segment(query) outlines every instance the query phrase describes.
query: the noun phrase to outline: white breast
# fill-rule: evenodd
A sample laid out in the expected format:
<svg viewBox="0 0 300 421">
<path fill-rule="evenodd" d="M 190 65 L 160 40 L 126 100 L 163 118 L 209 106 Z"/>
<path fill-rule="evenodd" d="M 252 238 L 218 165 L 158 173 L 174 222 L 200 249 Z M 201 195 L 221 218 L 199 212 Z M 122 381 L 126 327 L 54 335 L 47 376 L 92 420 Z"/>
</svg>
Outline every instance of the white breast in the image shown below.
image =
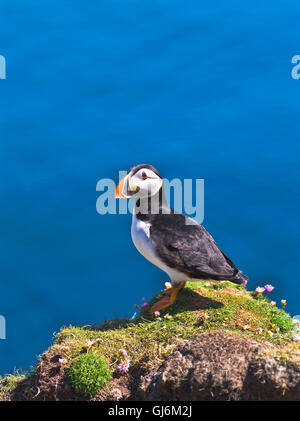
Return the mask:
<svg viewBox="0 0 300 421">
<path fill-rule="evenodd" d="M 150 230 L 151 224 L 137 219 L 134 213 L 132 219 L 131 233 L 132 239 L 134 244 L 140 253 L 148 260 L 155 265 L 168 274 L 172 281 L 179 281 L 186 280 L 186 276 L 175 269 L 170 268 L 164 263 L 160 259 L 156 254 L 155 249 L 150 237 Z"/>
<path fill-rule="evenodd" d="M 154 262 L 158 259 L 155 255 L 155 249 L 150 238 L 150 230 L 151 224 L 137 219 L 134 214 L 132 220 L 131 233 L 132 239 L 134 244 L 139 251 L 144 257 L 152 262 L 152 263 L 158 265 Z"/>
</svg>

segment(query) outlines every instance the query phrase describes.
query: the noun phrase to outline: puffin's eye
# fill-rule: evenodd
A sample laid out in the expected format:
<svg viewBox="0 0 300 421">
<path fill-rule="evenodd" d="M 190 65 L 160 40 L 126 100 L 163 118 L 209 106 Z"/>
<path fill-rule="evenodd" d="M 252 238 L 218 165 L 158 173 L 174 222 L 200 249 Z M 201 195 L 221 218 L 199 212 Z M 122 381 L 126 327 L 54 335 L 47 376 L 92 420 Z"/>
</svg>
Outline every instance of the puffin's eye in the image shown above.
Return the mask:
<svg viewBox="0 0 300 421">
<path fill-rule="evenodd" d="M 145 180 L 149 177 L 147 175 L 144 171 L 142 174 L 142 179 Z"/>
</svg>

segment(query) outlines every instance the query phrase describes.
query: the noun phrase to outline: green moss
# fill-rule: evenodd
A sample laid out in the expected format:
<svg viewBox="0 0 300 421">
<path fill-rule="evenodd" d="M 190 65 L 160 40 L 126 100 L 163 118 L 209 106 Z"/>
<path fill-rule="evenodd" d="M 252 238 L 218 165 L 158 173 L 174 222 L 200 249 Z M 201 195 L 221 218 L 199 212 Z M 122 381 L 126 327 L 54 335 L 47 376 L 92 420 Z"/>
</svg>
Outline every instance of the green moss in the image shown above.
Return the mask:
<svg viewBox="0 0 300 421">
<path fill-rule="evenodd" d="M 81 354 L 68 370 L 68 376 L 70 380 L 72 387 L 77 391 L 81 393 L 86 396 L 91 396 L 95 395 L 98 391 L 102 389 L 107 382 L 111 379 L 111 373 L 109 367 L 105 361 L 98 355 L 91 353 L 87 353 L 85 354 Z"/>
<path fill-rule="evenodd" d="M 16 386 L 20 381 L 24 380 L 25 376 L 25 373 L 23 373 L 17 370 L 16 369 L 13 375 L 7 375 L 3 378 L 2 379 L 0 375 L 0 401 L 10 400 L 10 395 Z"/>
<path fill-rule="evenodd" d="M 273 325 L 280 329 L 281 333 L 290 333 L 294 326 L 292 319 L 289 314 L 282 309 L 280 309 L 275 306 L 270 305 L 270 301 L 265 297 L 258 296 L 251 300 L 248 300 L 247 305 L 247 309 L 255 313 L 264 320 L 268 321 L 271 326 Z"/>
</svg>

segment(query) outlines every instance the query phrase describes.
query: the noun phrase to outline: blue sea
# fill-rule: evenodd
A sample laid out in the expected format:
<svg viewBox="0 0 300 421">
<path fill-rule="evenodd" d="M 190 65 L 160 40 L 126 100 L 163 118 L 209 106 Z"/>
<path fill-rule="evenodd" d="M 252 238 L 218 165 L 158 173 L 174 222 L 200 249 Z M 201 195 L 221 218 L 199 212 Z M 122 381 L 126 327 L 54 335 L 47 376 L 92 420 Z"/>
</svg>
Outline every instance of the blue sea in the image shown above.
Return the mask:
<svg viewBox="0 0 300 421">
<path fill-rule="evenodd" d="M 131 215 L 99 215 L 96 210 L 98 179 L 109 178 L 118 181 L 119 171 L 140 163 L 151 163 L 168 179 L 205 179 L 205 215 L 203 223 L 219 245 L 250 278 L 249 290 L 269 282 L 276 287 L 271 296 L 276 301 L 287 299 L 286 310 L 292 315 L 300 314 L 299 248 L 300 244 L 299 208 L 300 204 L 300 81 L 292 78 L 292 57 L 300 53 L 300 3 L 295 0 L 263 2 L 259 1 L 133 0 L 72 1 L 2 0 L 0 7 L 0 54 L 6 58 L 7 79 L 0 81 L 0 222 L 0 314 L 6 318 L 6 340 L 0 340 L 0 373 L 13 372 L 14 368 L 28 370 L 52 342 L 54 334 L 64 325 L 99 324 L 108 318 L 131 317 L 143 297 L 149 299 L 164 286 L 167 276 L 139 255 L 130 239 Z"/>
</svg>

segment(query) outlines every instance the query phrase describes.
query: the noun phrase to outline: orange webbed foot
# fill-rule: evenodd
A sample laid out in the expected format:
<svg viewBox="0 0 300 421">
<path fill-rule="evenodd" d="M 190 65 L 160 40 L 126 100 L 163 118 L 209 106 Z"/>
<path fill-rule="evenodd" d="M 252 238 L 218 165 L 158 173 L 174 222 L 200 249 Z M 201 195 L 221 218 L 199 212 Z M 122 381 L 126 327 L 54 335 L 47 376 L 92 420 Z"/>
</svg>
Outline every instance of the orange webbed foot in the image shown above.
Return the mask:
<svg viewBox="0 0 300 421">
<path fill-rule="evenodd" d="M 153 314 L 154 313 L 157 311 L 159 311 L 171 305 L 172 303 L 170 299 L 170 296 L 165 296 L 151 307 L 150 312 L 151 313 Z"/>
<path fill-rule="evenodd" d="M 163 292 L 164 296 L 156 303 L 151 307 L 150 311 L 153 315 L 154 312 L 159 311 L 169 306 L 175 302 L 176 301 L 178 292 L 185 286 L 186 282 L 184 282 L 179 285 L 180 286 L 172 287 L 168 285 L 166 289 Z"/>
</svg>

